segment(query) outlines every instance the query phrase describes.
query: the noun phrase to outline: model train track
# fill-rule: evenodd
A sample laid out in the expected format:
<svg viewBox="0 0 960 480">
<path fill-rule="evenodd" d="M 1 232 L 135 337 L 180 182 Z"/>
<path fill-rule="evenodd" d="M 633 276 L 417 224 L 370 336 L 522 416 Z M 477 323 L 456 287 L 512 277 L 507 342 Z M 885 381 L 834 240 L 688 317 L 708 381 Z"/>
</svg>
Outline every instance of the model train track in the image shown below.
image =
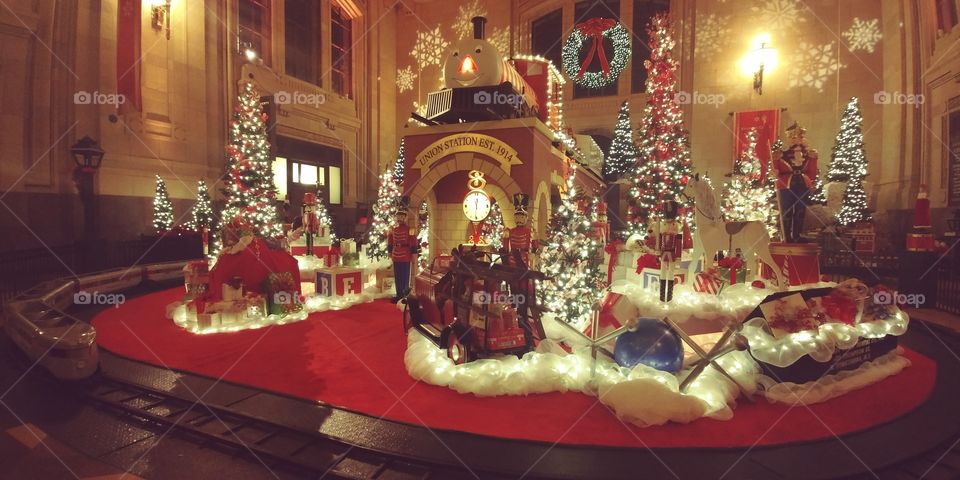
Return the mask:
<svg viewBox="0 0 960 480">
<path fill-rule="evenodd" d="M 131 383 L 100 373 L 85 392 L 88 398 L 98 404 L 148 427 L 161 431 L 174 431 L 205 445 L 213 444 L 260 463 L 270 469 L 280 469 L 312 478 L 377 479 L 392 478 L 451 479 L 476 477 L 464 469 L 453 466 L 428 463 L 347 443 L 314 431 L 296 428 L 244 413 L 231 408 L 193 401 L 142 385 Z"/>
</svg>

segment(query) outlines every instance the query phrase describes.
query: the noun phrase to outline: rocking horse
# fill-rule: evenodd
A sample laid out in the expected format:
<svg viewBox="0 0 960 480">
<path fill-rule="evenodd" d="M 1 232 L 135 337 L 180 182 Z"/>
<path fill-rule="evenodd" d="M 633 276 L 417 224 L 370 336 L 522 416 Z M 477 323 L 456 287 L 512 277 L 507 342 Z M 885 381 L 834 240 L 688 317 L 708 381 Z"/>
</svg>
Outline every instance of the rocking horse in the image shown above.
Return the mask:
<svg viewBox="0 0 960 480">
<path fill-rule="evenodd" d="M 770 238 L 765 226 L 761 221 L 725 222 L 722 218 L 717 197 L 711 185 L 697 174 L 688 182 L 683 194 L 688 196 L 687 191 L 692 191 L 695 209 L 695 219 L 697 230 L 694 236 L 692 257 L 686 278 L 694 278 L 697 260 L 701 255 L 708 254 L 706 261 L 722 249 L 732 253 L 740 249 L 745 260 L 751 259 L 754 252 L 762 262 L 769 266 L 776 276 L 777 286 L 781 289 L 786 285 L 786 281 L 773 259 L 769 249 Z"/>
</svg>

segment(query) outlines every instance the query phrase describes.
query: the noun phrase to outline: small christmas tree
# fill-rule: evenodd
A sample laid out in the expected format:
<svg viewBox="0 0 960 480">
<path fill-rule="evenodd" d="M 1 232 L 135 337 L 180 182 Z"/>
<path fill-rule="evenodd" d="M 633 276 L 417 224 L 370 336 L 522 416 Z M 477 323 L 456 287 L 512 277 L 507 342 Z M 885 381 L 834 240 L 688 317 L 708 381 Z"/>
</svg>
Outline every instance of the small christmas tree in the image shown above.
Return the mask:
<svg viewBox="0 0 960 480">
<path fill-rule="evenodd" d="M 831 156 L 831 160 L 826 179 L 829 182 L 839 181 L 846 182 L 847 186 L 844 192 L 841 209 L 837 214 L 837 222 L 845 226 L 868 220 L 872 218 L 867 207 L 867 198 L 863 186 L 863 181 L 867 174 L 867 162 L 864 148 L 862 128 L 863 118 L 860 111 L 858 98 L 853 96 L 842 114 L 840 129 Z"/>
<path fill-rule="evenodd" d="M 610 182 L 615 182 L 632 170 L 637 160 L 638 150 L 633 137 L 633 132 L 630 121 L 629 102 L 624 100 L 620 108 L 616 125 L 614 129 L 614 136 L 610 148 L 609 153 L 604 160 L 603 169 L 603 177 Z"/>
<path fill-rule="evenodd" d="M 236 217 L 242 218 L 253 231 L 266 238 L 280 238 L 283 233 L 275 202 L 276 190 L 273 180 L 272 159 L 266 133 L 266 114 L 262 112 L 259 94 L 251 82 L 246 82 L 241 89 L 229 128 L 229 142 L 226 148 L 226 186 L 223 190 L 225 207 L 222 213 L 223 223 L 226 224 Z"/>
<path fill-rule="evenodd" d="M 398 154 L 393 167 L 393 174 L 394 180 L 397 185 L 402 185 L 405 169 L 405 138 L 401 138 Z"/>
<path fill-rule="evenodd" d="M 421 247 L 421 251 L 417 258 L 421 269 L 429 268 L 429 224 L 430 220 L 428 207 L 426 202 L 421 202 L 418 213 L 419 222 L 418 237 L 418 241 Z"/>
<path fill-rule="evenodd" d="M 686 208 L 688 218 L 690 202 L 679 197 L 691 175 L 691 165 L 688 134 L 684 126 L 681 105 L 676 101 L 677 91 L 676 71 L 679 63 L 671 57 L 675 42 L 668 14 L 658 14 L 652 18 L 647 30 L 650 36 L 651 59 L 646 62 L 648 73 L 646 88 L 648 99 L 640 122 L 639 133 L 640 142 L 638 159 L 630 192 L 630 214 L 628 219 L 627 236 L 633 234 L 646 235 L 649 226 L 663 216 L 661 210 L 665 200 L 678 200 L 682 208 Z"/>
<path fill-rule="evenodd" d="M 201 179 L 198 182 L 197 199 L 191 212 L 191 218 L 187 226 L 190 230 L 199 231 L 204 228 L 210 230 L 214 225 L 215 217 L 209 192 L 205 181 Z"/>
<path fill-rule="evenodd" d="M 566 191 L 562 196 L 561 203 L 552 216 L 546 242 L 542 249 L 540 261 L 543 273 L 549 278 L 538 291 L 542 303 L 560 320 L 582 329 L 590 320 L 593 307 L 606 293 L 606 273 L 602 266 L 604 247 L 595 235 L 593 225 L 597 218 L 598 198 L 593 198 L 590 206 L 582 212 L 577 201 L 577 191 L 574 182 L 576 171 L 575 166 L 566 181 Z"/>
<path fill-rule="evenodd" d="M 387 249 L 387 232 L 394 226 L 397 207 L 397 202 L 401 195 L 399 187 L 395 181 L 394 171 L 383 172 L 380 178 L 380 183 L 377 200 L 373 208 L 373 217 L 368 237 L 368 249 L 367 254 L 370 258 L 377 259 L 386 258 L 388 254 Z"/>
<path fill-rule="evenodd" d="M 330 238 L 331 242 L 336 242 L 337 237 L 333 229 L 333 223 L 326 204 L 322 199 L 320 195 L 318 195 L 316 206 L 317 223 L 320 228 L 326 230 Z"/>
<path fill-rule="evenodd" d="M 174 222 L 173 209 L 164 180 L 158 175 L 156 175 L 156 180 L 155 195 L 153 203 L 154 207 L 153 218 L 153 226 L 157 233 L 161 234 L 171 229 Z"/>
<path fill-rule="evenodd" d="M 769 175 L 763 176 L 760 160 L 756 153 L 757 139 L 756 129 L 751 129 L 747 135 L 747 144 L 741 156 L 736 161 L 731 180 L 724 191 L 722 204 L 724 217 L 728 221 L 760 221 L 765 223 L 771 238 L 779 232 L 775 182 L 771 184 Z"/>
<path fill-rule="evenodd" d="M 488 217 L 484 222 L 482 230 L 482 234 L 485 243 L 491 246 L 496 250 L 500 250 L 503 245 L 504 226 L 502 213 L 498 202 L 494 202 Z"/>
</svg>

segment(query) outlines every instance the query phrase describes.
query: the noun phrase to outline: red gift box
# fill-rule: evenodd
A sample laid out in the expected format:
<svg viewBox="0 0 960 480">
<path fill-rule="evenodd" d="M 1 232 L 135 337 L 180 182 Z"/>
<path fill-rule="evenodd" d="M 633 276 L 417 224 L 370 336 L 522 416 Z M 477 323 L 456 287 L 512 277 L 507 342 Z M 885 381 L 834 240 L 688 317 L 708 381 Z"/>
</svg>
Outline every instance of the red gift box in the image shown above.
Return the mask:
<svg viewBox="0 0 960 480">
<path fill-rule="evenodd" d="M 789 286 L 795 286 L 820 282 L 821 276 L 819 262 L 819 247 L 814 244 L 785 243 L 771 242 L 769 246 L 772 258 L 777 265 L 773 266 L 763 264 L 762 277 L 766 279 L 772 279 L 776 278 L 771 268 L 778 268 L 786 279 Z"/>
</svg>

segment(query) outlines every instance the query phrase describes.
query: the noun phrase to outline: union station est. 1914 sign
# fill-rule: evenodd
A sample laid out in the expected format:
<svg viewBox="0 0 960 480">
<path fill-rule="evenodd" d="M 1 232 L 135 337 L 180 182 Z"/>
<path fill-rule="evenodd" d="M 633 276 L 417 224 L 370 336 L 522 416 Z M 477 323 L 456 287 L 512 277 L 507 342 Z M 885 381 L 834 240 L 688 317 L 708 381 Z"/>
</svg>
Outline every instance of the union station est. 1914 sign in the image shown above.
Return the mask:
<svg viewBox="0 0 960 480">
<path fill-rule="evenodd" d="M 496 138 L 488 135 L 473 133 L 457 133 L 439 139 L 426 147 L 418 154 L 414 163 L 414 168 L 427 169 L 436 162 L 452 154 L 464 152 L 480 153 L 496 161 L 503 170 L 509 174 L 512 166 L 524 164 L 518 157 L 517 151 L 507 144 Z"/>
</svg>

